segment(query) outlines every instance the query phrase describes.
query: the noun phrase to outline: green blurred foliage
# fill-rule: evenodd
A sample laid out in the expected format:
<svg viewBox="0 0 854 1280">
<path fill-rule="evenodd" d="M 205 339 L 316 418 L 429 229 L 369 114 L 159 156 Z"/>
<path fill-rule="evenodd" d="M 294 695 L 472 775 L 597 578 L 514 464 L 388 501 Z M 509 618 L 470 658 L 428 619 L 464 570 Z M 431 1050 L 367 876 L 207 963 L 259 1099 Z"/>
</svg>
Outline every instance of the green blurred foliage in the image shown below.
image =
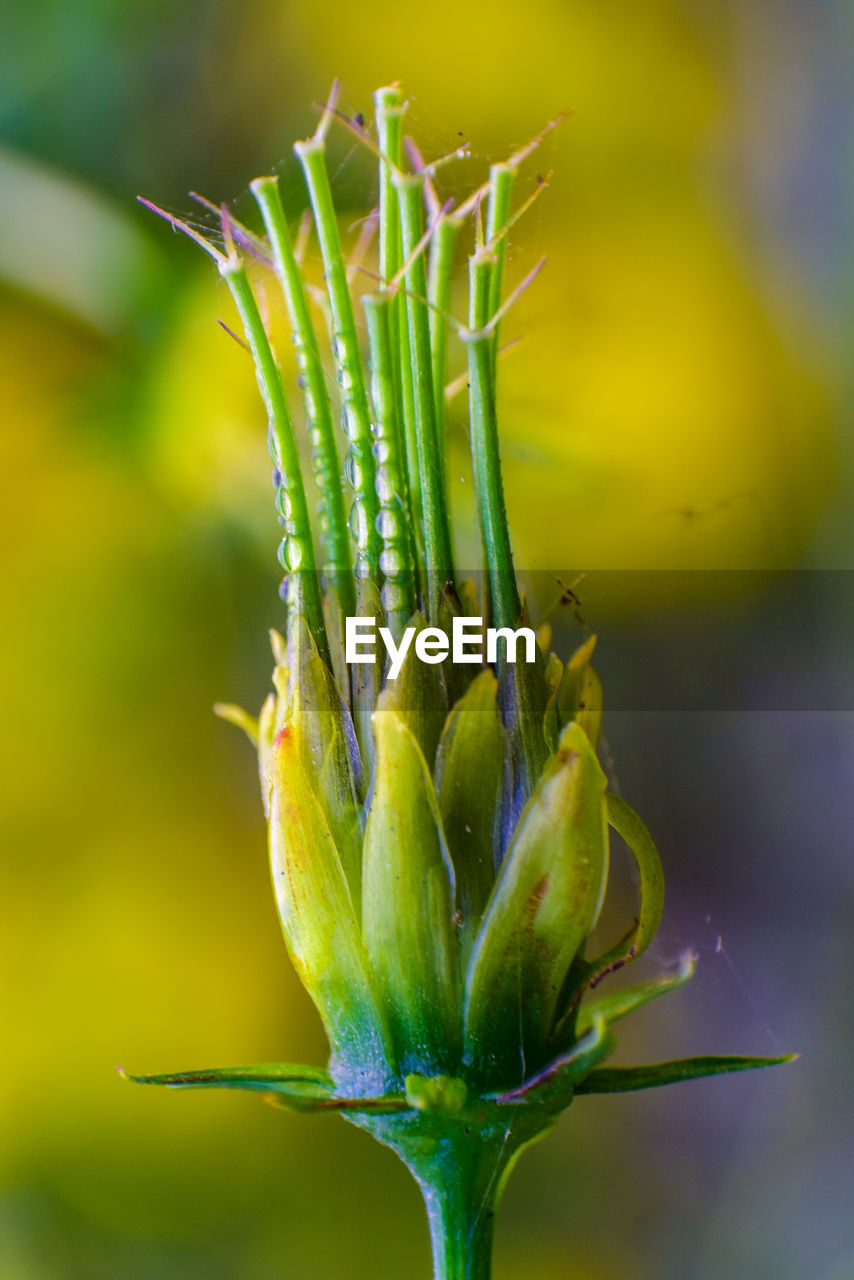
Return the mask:
<svg viewBox="0 0 854 1280">
<path fill-rule="evenodd" d="M 131 203 L 136 192 L 187 211 L 189 188 L 238 202 L 250 179 L 274 163 L 294 176 L 289 143 L 312 128 L 314 100 L 341 74 L 347 109 L 368 111 L 374 86 L 399 76 L 413 97 L 412 126 L 431 155 L 470 139 L 459 182 L 508 152 L 564 105 L 576 112 L 529 171 L 556 169 L 552 185 L 517 230 L 511 284 L 544 252 L 550 266 L 509 319 L 504 336 L 526 335 L 502 372 L 508 493 L 521 562 L 533 567 L 761 567 L 850 560 L 842 379 L 795 246 L 782 262 L 785 229 L 755 196 L 752 173 L 789 153 L 750 92 L 769 29 L 782 67 L 809 19 L 755 2 L 747 25 L 737 4 L 695 0 L 471 6 L 441 2 L 418 12 L 368 1 L 315 8 L 271 1 L 12 3 L 0 58 L 0 123 L 6 144 L 0 312 L 6 611 L 3 629 L 3 1016 L 1 1274 L 11 1280 L 383 1277 L 426 1273 L 428 1244 L 415 1189 L 391 1157 L 341 1122 L 277 1116 L 252 1098 L 151 1096 L 121 1083 L 113 1066 L 152 1070 L 267 1059 L 322 1060 L 322 1036 L 277 935 L 251 751 L 207 710 L 218 697 L 257 706 L 267 686 L 267 627 L 280 622 L 263 424 L 248 360 L 214 322 L 229 311 L 208 263 Z M 499 1230 L 496 1276 L 589 1279 L 807 1275 L 793 1233 L 816 1245 L 809 1274 L 841 1276 L 852 1245 L 832 1194 L 842 1138 L 817 1096 L 844 1103 L 829 1047 L 804 1077 L 695 1085 L 691 1096 L 585 1100 L 520 1167 Z M 613 724 L 621 771 L 651 795 L 673 884 L 672 953 L 693 942 L 708 950 L 699 1006 L 653 1010 L 627 1044 L 636 1058 L 722 1047 L 766 1050 L 762 1018 L 715 953 L 704 916 L 719 911 L 742 944 L 743 967 L 787 1048 L 808 1036 L 851 1047 L 854 1029 L 828 993 L 810 1004 L 824 970 L 841 971 L 851 955 L 835 861 L 809 897 L 785 824 L 753 848 L 755 884 L 716 845 L 702 864 L 703 836 L 750 789 L 767 807 L 808 754 L 837 763 L 849 749 L 849 719 L 803 752 L 800 739 L 763 721 L 731 769 L 685 745 L 697 722 L 668 731 L 640 719 Z M 790 819 L 819 810 L 818 846 L 835 847 L 839 794 L 815 774 L 789 793 Z M 339 137 L 336 194 L 361 217 L 366 165 Z M 450 426 L 461 499 L 469 490 L 460 414 Z M 813 93 L 826 66 L 838 74 L 829 41 L 812 49 Z M 809 1146 L 823 1172 L 806 1186 L 791 1171 Z M 685 772 L 678 803 L 655 752 Z M 817 947 L 807 981 L 787 955 Z M 722 848 L 741 828 L 720 826 Z M 834 6 L 819 5 L 830 33 Z"/>
</svg>

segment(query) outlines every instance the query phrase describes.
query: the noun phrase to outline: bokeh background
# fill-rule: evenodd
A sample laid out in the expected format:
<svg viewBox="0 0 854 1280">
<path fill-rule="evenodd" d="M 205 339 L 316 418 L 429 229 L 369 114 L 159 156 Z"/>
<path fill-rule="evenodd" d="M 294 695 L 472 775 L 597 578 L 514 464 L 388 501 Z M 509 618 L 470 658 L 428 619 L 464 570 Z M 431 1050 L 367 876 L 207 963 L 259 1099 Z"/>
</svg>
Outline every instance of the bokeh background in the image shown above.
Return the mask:
<svg viewBox="0 0 854 1280">
<path fill-rule="evenodd" d="M 256 0 L 5 0 L 0 58 L 0 339 L 5 607 L 1 632 L 3 827 L 0 1275 L 3 1280 L 340 1280 L 427 1275 L 427 1236 L 417 1192 L 393 1157 L 339 1120 L 283 1116 L 249 1097 L 150 1093 L 121 1083 L 114 1065 L 150 1071 L 274 1059 L 322 1061 L 322 1032 L 287 962 L 272 906 L 251 751 L 209 708 L 219 698 L 259 705 L 268 683 L 266 628 L 280 621 L 263 423 L 246 357 L 215 324 L 229 309 L 209 263 L 133 202 L 138 191 L 181 213 L 193 188 L 246 212 L 247 181 L 276 164 L 295 215 L 303 201 L 290 145 L 313 128 L 316 102 L 340 74 L 346 109 L 369 113 L 371 89 L 398 76 L 412 97 L 411 126 L 429 155 L 468 139 L 472 156 L 447 185 L 476 178 L 565 105 L 576 111 L 522 178 L 555 169 L 550 189 L 516 231 L 511 276 L 547 253 L 550 265 L 507 326 L 527 339 L 507 361 L 502 386 L 507 482 L 519 552 L 538 602 L 581 571 L 582 618 L 599 632 L 611 770 L 658 837 L 668 874 L 668 913 L 649 971 L 691 946 L 701 958 L 693 986 L 625 1025 L 622 1061 L 713 1051 L 803 1053 L 788 1069 L 621 1098 L 584 1098 L 522 1163 L 507 1192 L 497 1237 L 497 1280 L 844 1280 L 854 1274 L 851 966 L 854 961 L 854 699 L 851 688 L 854 517 L 851 413 L 854 17 L 847 0 L 531 0 L 401 6 Z M 333 144 L 334 187 L 347 222 L 367 212 L 372 182 L 368 161 L 341 135 Z M 556 617 L 564 648 L 581 634 L 571 609 Z"/>
</svg>

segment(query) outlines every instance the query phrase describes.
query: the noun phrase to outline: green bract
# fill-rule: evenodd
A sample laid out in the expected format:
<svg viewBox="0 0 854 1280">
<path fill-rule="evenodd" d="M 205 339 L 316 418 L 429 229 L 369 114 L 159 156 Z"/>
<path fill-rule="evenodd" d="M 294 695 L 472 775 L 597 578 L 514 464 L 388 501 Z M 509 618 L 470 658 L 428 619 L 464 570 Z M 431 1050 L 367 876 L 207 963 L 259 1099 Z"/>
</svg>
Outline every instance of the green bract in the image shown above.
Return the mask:
<svg viewBox="0 0 854 1280">
<path fill-rule="evenodd" d="M 501 289 L 515 175 L 539 139 L 491 171 L 486 185 L 461 206 L 440 205 L 432 183 L 438 165 L 403 165 L 402 96 L 395 86 L 378 91 L 375 141 L 358 121 L 343 121 L 379 155 L 379 279 L 361 298 L 367 342 L 363 349 L 325 165 L 325 134 L 338 113 L 330 103 L 313 138 L 298 145 L 325 274 L 331 367 L 339 384 L 344 459 L 339 456 L 321 344 L 274 176 L 252 182 L 267 236 L 263 241 L 222 211 L 220 244 L 181 225 L 214 256 L 240 313 L 268 415 L 286 582 L 286 635 L 274 634 L 274 689 L 256 721 L 232 706 L 219 711 L 245 728 L 257 745 L 274 892 L 289 954 L 324 1023 L 332 1051 L 328 1071 L 278 1064 L 134 1078 L 151 1084 L 253 1090 L 281 1107 L 340 1112 L 397 1150 L 422 1185 L 431 1221 L 436 1272 L 439 1277 L 487 1277 L 493 1204 L 518 1151 L 547 1131 L 576 1094 L 630 1090 L 786 1060 L 707 1057 L 640 1067 L 605 1068 L 616 1020 L 690 979 L 694 961 L 641 985 L 602 994 L 598 983 L 645 951 L 660 922 L 665 886 L 656 847 L 638 815 L 609 789 L 597 756 L 603 689 L 591 665 L 592 637 L 566 662 L 538 649 L 534 662 L 509 662 L 505 648 L 491 665 L 422 662 L 412 644 L 395 679 L 379 664 L 343 664 L 340 651 L 347 617 L 368 619 L 398 642 L 406 627 L 450 632 L 455 617 L 483 616 L 499 629 L 528 626 L 513 566 L 501 481 L 496 410 L 499 320 L 506 309 Z M 467 351 L 471 456 L 486 569 L 481 594 L 455 567 L 444 475 L 444 376 L 448 328 L 456 329 Z M 245 258 L 260 261 L 278 277 L 294 340 L 318 497 L 316 552 L 293 417 Z M 610 828 L 624 840 L 638 864 L 637 915 L 614 946 L 595 956 L 589 944 L 608 886 Z M 474 223 L 467 325 L 448 315 L 456 241 Z"/>
</svg>

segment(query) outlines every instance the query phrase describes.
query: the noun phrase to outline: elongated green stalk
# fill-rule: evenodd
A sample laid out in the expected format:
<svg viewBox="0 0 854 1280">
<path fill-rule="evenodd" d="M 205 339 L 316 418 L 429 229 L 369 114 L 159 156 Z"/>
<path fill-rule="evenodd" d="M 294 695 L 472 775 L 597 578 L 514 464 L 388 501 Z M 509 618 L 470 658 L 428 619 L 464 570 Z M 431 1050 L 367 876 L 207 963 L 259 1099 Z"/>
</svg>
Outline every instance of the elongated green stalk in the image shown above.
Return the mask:
<svg viewBox="0 0 854 1280">
<path fill-rule="evenodd" d="M 511 194 L 515 176 L 515 169 L 505 162 L 491 165 L 489 176 L 489 192 L 486 225 L 486 241 L 495 254 L 495 263 L 491 273 L 489 293 L 489 320 L 496 313 L 501 301 L 506 253 L 506 235 L 503 231 L 509 219 Z M 493 334 L 493 366 L 497 363 L 498 340 L 498 327 L 496 323 Z"/>
<path fill-rule="evenodd" d="M 430 303 L 429 324 L 433 371 L 434 396 L 437 438 L 440 458 L 444 467 L 445 433 L 445 390 L 447 355 L 447 315 L 451 311 L 452 287 L 455 264 L 455 253 L 461 222 L 452 215 L 438 219 L 430 245 L 428 281 L 428 299 Z"/>
<path fill-rule="evenodd" d="M 323 261 L 334 332 L 333 351 L 343 398 L 343 424 L 350 444 L 346 472 L 354 492 L 351 526 L 357 551 L 356 572 L 359 577 L 378 578 L 381 541 L 376 525 L 379 503 L 376 493 L 370 412 L 352 303 L 325 161 L 325 144 L 322 137 L 316 136 L 304 142 L 297 143 L 294 149 L 302 165 L 311 202 Z"/>
<path fill-rule="evenodd" d="M 415 610 L 413 547 L 405 498 L 406 488 L 404 460 L 401 454 L 397 399 L 394 388 L 394 354 L 392 342 L 392 320 L 396 297 L 388 292 L 363 296 L 368 333 L 371 369 L 371 396 L 375 419 L 376 486 L 380 504 L 379 527 L 383 542 L 380 563 L 384 578 L 381 597 L 392 633 L 398 638 Z"/>
<path fill-rule="evenodd" d="M 470 1144 L 459 1144 L 458 1158 L 450 1165 L 437 1162 L 430 1172 L 430 1180 L 421 1184 L 429 1223 L 435 1280 L 490 1280 L 497 1188 L 494 1171 L 488 1164 L 485 1178 L 480 1164 L 472 1164 Z"/>
<path fill-rule="evenodd" d="M 277 508 L 284 524 L 285 534 L 280 550 L 280 557 L 287 574 L 289 603 L 299 607 L 289 608 L 289 616 L 297 620 L 301 612 L 318 648 L 325 661 L 330 661 L 308 509 L 292 425 L 280 374 L 245 268 L 237 258 L 230 257 L 220 262 L 219 269 L 234 298 L 255 363 L 258 383 L 268 413 L 271 453 L 281 481 L 277 494 Z"/>
<path fill-rule="evenodd" d="M 462 334 L 468 350 L 470 397 L 470 419 L 471 449 L 479 519 L 484 546 L 493 614 L 497 627 L 516 626 L 519 618 L 520 604 L 515 578 L 502 481 L 496 412 L 492 330 L 486 328 L 495 260 L 487 251 L 470 258 L 470 328 Z"/>
<path fill-rule="evenodd" d="M 402 161 L 402 117 L 404 109 L 399 87 L 393 86 L 379 89 L 374 95 L 378 141 L 381 155 L 379 169 L 379 271 L 383 288 L 387 287 L 401 266 L 400 228 L 397 196 L 393 181 L 394 169 L 400 169 Z M 399 326 L 395 323 L 392 337 L 396 339 Z"/>
<path fill-rule="evenodd" d="M 428 618 L 437 620 L 443 587 L 454 580 L 453 560 L 442 467 L 440 463 L 436 424 L 432 360 L 428 317 L 426 269 L 423 250 L 418 248 L 423 236 L 423 178 L 417 175 L 396 174 L 394 180 L 400 204 L 403 255 L 406 263 L 406 316 L 411 359 L 418 455 L 418 465 L 422 498 L 425 556 L 429 568 L 428 601 Z"/>
<path fill-rule="evenodd" d="M 321 496 L 318 520 L 321 541 L 328 561 L 324 568 L 335 592 L 341 613 L 344 617 L 353 612 L 355 600 L 350 553 L 349 534 L 334 434 L 331 409 L 317 337 L 310 315 L 303 276 L 296 260 L 279 193 L 277 177 L 271 176 L 253 181 L 250 185 L 260 209 L 269 238 L 275 270 L 283 291 L 289 314 L 304 397 L 308 427 L 313 447 L 314 474 Z"/>
<path fill-rule="evenodd" d="M 402 265 L 400 216 L 398 194 L 394 184 L 394 174 L 401 170 L 403 162 L 402 121 L 405 108 L 399 87 L 395 85 L 381 88 L 374 94 L 377 132 L 380 151 L 379 180 L 379 267 L 384 288 L 396 277 Z M 406 498 L 414 540 L 418 543 L 421 525 L 421 492 L 418 463 L 417 433 L 404 295 L 396 293 L 391 316 L 391 343 L 396 357 L 394 361 L 394 385 L 398 405 L 397 418 L 404 448 L 404 465 L 406 477 Z"/>
</svg>

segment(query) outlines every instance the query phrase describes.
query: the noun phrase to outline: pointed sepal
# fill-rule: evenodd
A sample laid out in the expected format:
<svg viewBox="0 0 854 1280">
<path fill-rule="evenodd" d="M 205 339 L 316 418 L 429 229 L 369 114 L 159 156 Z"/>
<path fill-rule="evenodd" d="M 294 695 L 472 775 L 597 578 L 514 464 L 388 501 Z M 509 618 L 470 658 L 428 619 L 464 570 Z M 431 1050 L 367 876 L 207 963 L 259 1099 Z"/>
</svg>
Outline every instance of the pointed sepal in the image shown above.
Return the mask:
<svg viewBox="0 0 854 1280">
<path fill-rule="evenodd" d="M 486 911 L 468 969 L 465 1005 L 465 1048 L 467 1060 L 495 1087 L 508 1087 L 524 1079 L 527 1067 L 547 1061 L 548 1043 L 558 998 L 570 965 L 598 917 L 607 876 L 608 844 L 605 799 L 606 780 L 591 744 L 581 728 L 573 722 L 564 729 L 558 749 L 522 815 Z"/>
<path fill-rule="evenodd" d="M 703 1056 L 641 1066 L 600 1068 L 593 1071 L 575 1087 L 578 1094 L 625 1092 L 664 1086 L 694 1079 L 785 1064 L 797 1060 L 797 1053 L 775 1057 Z"/>
<path fill-rule="evenodd" d="M 434 1075 L 436 1064 L 450 1066 L 458 1059 L 460 1032 L 457 944 L 454 905 L 453 870 L 444 837 L 435 791 L 427 764 L 415 738 L 385 693 L 373 718 L 375 738 L 375 772 L 363 852 L 363 935 L 373 971 L 380 976 L 386 1013 L 402 1068 Z"/>
<path fill-rule="evenodd" d="M 302 626 L 298 651 L 293 658 L 286 721 L 297 739 L 304 770 L 323 808 L 345 871 L 355 906 L 359 907 L 361 891 L 361 804 L 359 794 L 361 783 L 361 761 L 352 720 L 331 672 L 319 654 L 308 627 Z"/>
<path fill-rule="evenodd" d="M 366 1091 L 381 1088 L 393 1060 L 386 1025 L 378 1000 L 374 977 L 362 942 L 357 913 L 335 841 L 322 806 L 308 780 L 296 734 L 286 725 L 275 738 L 270 765 L 270 854 L 273 885 L 284 935 L 295 967 L 321 1015 L 335 1055 L 354 1071 L 360 1067 L 367 1072 Z"/>
<path fill-rule="evenodd" d="M 484 670 L 475 679 L 447 718 L 436 758 L 435 782 L 442 822 L 455 870 L 457 890 L 456 904 L 462 918 L 461 935 L 464 953 L 468 951 L 476 933 L 494 882 L 495 846 L 508 752 L 507 738 L 497 710 L 497 682 L 491 670 Z"/>
<path fill-rule="evenodd" d="M 425 618 L 419 614 L 410 619 L 408 627 L 414 629 L 401 669 L 394 681 L 387 680 L 384 692 L 393 699 L 395 708 L 417 741 L 427 763 L 432 769 L 443 726 L 448 713 L 448 700 L 440 665 L 423 661 L 416 652 L 416 643 L 419 635 L 426 630 L 435 630 L 437 634 L 450 634 L 450 627 L 446 633 L 440 628 L 429 628 Z"/>
<path fill-rule="evenodd" d="M 242 1067 L 210 1069 L 154 1075 L 130 1075 L 119 1068 L 120 1076 L 134 1083 L 181 1089 L 219 1089 L 245 1091 L 261 1094 L 271 1104 L 283 1109 L 301 1112 L 317 1112 L 336 1111 L 389 1114 L 409 1109 L 412 1105 L 403 1094 L 390 1094 L 373 1097 L 352 1097 L 339 1093 L 330 1074 L 320 1069 L 299 1065 L 274 1063 Z"/>
</svg>

